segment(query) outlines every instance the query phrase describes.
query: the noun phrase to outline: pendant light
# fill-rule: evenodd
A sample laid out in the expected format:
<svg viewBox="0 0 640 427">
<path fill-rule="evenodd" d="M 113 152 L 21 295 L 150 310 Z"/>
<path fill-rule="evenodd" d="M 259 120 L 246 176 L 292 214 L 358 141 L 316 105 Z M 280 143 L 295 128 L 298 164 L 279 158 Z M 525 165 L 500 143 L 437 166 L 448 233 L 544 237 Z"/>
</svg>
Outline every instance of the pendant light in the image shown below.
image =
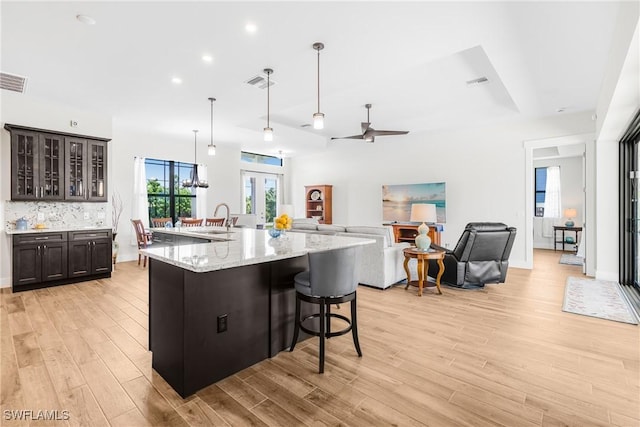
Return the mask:
<svg viewBox="0 0 640 427">
<path fill-rule="evenodd" d="M 324 114 L 320 112 L 320 51 L 324 49 L 324 44 L 320 42 L 313 43 L 313 47 L 317 52 L 317 112 L 313 114 L 313 125 L 314 129 L 323 129 L 324 125 Z"/>
<path fill-rule="evenodd" d="M 194 134 L 194 164 L 189 179 L 184 179 L 182 182 L 182 187 L 189 188 L 208 188 L 209 186 L 207 180 L 201 180 L 198 178 L 197 165 L 197 136 L 198 130 L 193 130 Z"/>
<path fill-rule="evenodd" d="M 273 72 L 273 70 L 269 68 L 265 68 L 263 71 L 267 74 L 267 127 L 264 128 L 264 141 L 268 142 L 273 141 L 273 130 L 270 126 L 270 76 Z"/>
<path fill-rule="evenodd" d="M 208 155 L 211 156 L 215 156 L 216 152 L 216 147 L 214 144 L 214 130 L 213 126 L 214 120 L 214 106 L 213 104 L 216 99 L 212 97 L 211 97 L 207 99 L 210 101 L 211 105 L 211 122 L 210 143 L 208 146 Z"/>
</svg>

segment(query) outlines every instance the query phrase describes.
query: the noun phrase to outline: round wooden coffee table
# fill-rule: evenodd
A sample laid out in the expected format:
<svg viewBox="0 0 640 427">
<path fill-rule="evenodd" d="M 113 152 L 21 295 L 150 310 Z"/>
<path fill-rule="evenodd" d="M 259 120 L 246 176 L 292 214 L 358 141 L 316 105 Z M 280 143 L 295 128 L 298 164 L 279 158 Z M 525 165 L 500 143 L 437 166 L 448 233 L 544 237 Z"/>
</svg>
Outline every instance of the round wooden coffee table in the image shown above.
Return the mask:
<svg viewBox="0 0 640 427">
<path fill-rule="evenodd" d="M 422 296 L 423 284 L 428 282 L 428 270 L 429 264 L 428 260 L 433 259 L 437 260 L 439 268 L 435 284 L 438 290 L 438 294 L 442 294 L 440 286 L 440 279 L 444 272 L 444 265 L 443 261 L 445 253 L 444 251 L 432 250 L 425 251 L 412 247 L 403 250 L 405 258 L 404 262 L 404 266 L 407 276 L 407 285 L 404 290 L 408 289 L 409 285 L 416 286 L 418 287 L 418 296 Z M 408 261 L 413 258 L 417 259 L 418 281 L 412 281 L 411 279 L 410 272 L 408 266 Z"/>
</svg>

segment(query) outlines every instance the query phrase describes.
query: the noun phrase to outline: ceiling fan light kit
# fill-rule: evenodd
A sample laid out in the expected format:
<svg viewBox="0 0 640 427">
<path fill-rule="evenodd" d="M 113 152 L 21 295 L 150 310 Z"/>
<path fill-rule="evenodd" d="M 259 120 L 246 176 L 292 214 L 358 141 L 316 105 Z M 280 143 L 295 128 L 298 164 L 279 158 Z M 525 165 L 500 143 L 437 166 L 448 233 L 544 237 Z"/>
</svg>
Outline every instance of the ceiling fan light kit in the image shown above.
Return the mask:
<svg viewBox="0 0 640 427">
<path fill-rule="evenodd" d="M 267 126 L 263 130 L 264 141 L 269 142 L 273 141 L 273 130 L 270 126 L 270 76 L 273 72 L 273 69 L 265 68 L 263 73 L 267 74 Z"/>
<path fill-rule="evenodd" d="M 317 42 L 312 45 L 313 49 L 317 51 L 317 112 L 313 114 L 313 125 L 314 129 L 324 129 L 324 114 L 320 112 L 320 51 L 324 49 L 324 44 L 320 42 Z"/>
</svg>

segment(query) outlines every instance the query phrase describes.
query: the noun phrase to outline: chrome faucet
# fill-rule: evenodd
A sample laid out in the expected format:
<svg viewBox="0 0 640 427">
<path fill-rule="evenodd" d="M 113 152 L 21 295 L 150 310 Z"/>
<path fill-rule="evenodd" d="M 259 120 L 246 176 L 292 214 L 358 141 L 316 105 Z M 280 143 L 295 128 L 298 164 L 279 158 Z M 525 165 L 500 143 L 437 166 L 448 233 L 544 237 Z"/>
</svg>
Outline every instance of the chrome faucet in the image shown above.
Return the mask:
<svg viewBox="0 0 640 427">
<path fill-rule="evenodd" d="M 229 206 L 225 203 L 220 203 L 215 207 L 213 217 L 217 217 L 218 210 L 221 206 L 226 208 L 226 218 L 225 225 L 228 230 L 231 226 L 230 215 L 230 210 Z"/>
</svg>

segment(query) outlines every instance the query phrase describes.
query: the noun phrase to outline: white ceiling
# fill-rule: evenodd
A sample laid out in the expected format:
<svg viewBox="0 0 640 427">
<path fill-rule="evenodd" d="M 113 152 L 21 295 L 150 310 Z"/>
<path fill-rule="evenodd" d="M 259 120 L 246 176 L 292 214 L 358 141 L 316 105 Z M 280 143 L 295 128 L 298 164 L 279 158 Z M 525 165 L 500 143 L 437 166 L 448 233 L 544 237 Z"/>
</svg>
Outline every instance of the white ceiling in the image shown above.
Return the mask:
<svg viewBox="0 0 640 427">
<path fill-rule="evenodd" d="M 209 142 L 210 108 L 208 97 L 215 96 L 215 144 L 235 143 L 250 151 L 275 154 L 279 149 L 293 156 L 325 147 L 331 137 L 357 134 L 366 118 L 365 103 L 372 103 L 371 120 L 373 128 L 418 132 L 595 109 L 620 4 L 613 2 L 336 2 L 27 2 L 1 2 L 1 71 L 28 76 L 28 95 L 113 116 L 116 126 L 172 135 L 179 141 L 191 145 L 193 129 L 200 129 L 200 140 Z M 275 137 L 273 143 L 263 143 L 261 130 L 266 124 L 266 91 L 243 83 L 267 67 L 273 68 L 271 95 L 271 122 Z M 300 127 L 309 123 L 316 108 L 316 52 L 311 45 L 318 40 L 326 45 L 321 54 L 321 110 L 327 117 L 324 131 Z M 469 88 L 465 81 L 487 76 L 489 83 Z M 93 17 L 97 24 L 88 26 L 75 19 L 79 13 Z M 259 27 L 254 35 L 244 31 L 248 21 Z M 211 64 L 200 58 L 206 53 L 215 57 Z M 176 86 L 170 80 L 178 75 L 184 82 Z M 333 143 L 355 144 L 363 141 L 342 141 Z M 385 143 L 382 136 L 375 143 Z"/>
</svg>

